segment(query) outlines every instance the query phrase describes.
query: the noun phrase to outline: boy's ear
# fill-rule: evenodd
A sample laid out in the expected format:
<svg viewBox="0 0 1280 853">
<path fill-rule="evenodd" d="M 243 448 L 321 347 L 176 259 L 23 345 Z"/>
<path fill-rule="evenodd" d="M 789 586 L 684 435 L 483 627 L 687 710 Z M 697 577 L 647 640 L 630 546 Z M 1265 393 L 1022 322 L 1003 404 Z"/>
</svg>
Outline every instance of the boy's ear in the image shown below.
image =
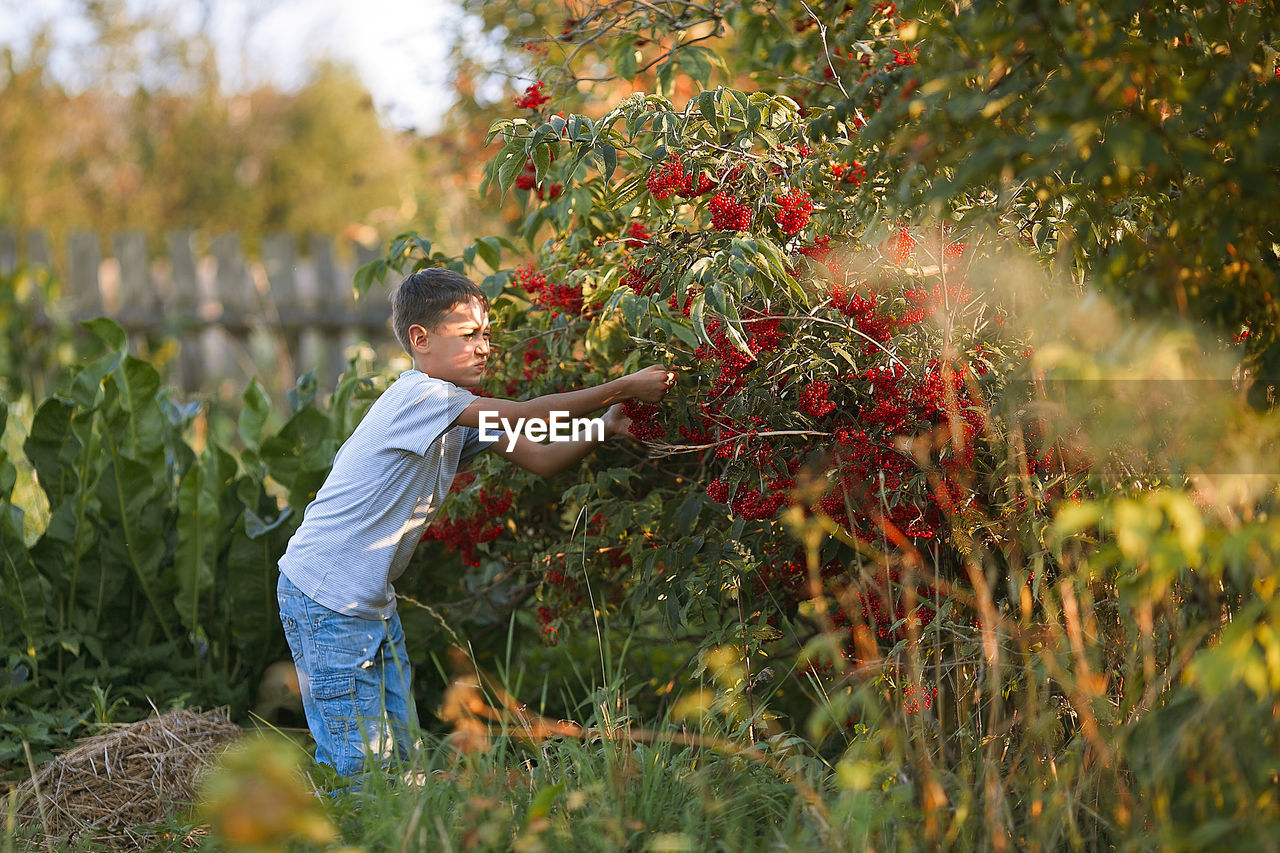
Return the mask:
<svg viewBox="0 0 1280 853">
<path fill-rule="evenodd" d="M 409 327 L 408 331 L 409 343 L 413 349 L 425 351 L 429 345 L 429 335 L 425 327 L 419 324 L 414 324 Z"/>
</svg>

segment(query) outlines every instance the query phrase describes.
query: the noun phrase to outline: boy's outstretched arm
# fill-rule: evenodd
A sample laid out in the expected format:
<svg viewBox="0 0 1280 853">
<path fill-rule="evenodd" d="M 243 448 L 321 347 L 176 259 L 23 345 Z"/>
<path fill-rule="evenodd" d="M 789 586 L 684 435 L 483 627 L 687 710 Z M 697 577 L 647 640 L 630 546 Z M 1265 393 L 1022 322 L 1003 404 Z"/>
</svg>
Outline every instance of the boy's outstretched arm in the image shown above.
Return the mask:
<svg viewBox="0 0 1280 853">
<path fill-rule="evenodd" d="M 551 476 L 570 467 L 615 435 L 625 434 L 630 420 L 622 413 L 620 403 L 611 407 L 603 416 L 604 426 L 603 438 L 591 430 L 569 441 L 543 442 L 533 441 L 523 435 L 518 435 L 512 440 L 503 435 L 491 450 L 509 461 L 535 474 L 545 477 Z"/>
<path fill-rule="evenodd" d="M 543 396 L 526 401 L 486 398 L 476 401 L 461 413 L 455 423 L 480 429 L 482 416 L 490 430 L 503 420 L 513 424 L 531 419 L 550 421 L 553 411 L 561 417 L 576 418 L 583 417 L 606 406 L 613 406 L 604 417 L 604 438 L 589 431 L 571 441 L 540 443 L 520 435 L 512 441 L 503 435 L 493 449 L 510 461 L 540 476 L 549 476 L 569 467 L 581 459 L 595 447 L 612 437 L 626 431 L 628 421 L 617 404 L 630 398 L 655 403 L 663 398 L 675 381 L 675 374 L 660 366 L 653 366 L 598 386 Z"/>
</svg>

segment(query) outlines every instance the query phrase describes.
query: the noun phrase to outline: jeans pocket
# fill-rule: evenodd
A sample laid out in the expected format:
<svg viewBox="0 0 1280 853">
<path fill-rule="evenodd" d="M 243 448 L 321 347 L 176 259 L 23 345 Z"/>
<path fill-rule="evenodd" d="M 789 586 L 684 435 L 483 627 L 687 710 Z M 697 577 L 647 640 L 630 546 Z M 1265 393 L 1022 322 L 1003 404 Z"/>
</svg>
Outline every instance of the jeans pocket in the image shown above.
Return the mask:
<svg viewBox="0 0 1280 853">
<path fill-rule="evenodd" d="M 357 717 L 356 688 L 356 677 L 354 673 L 330 673 L 312 679 L 310 683 L 311 695 L 325 719 L 327 727 L 336 741 L 341 742 L 347 739 L 347 728 L 355 726 Z"/>
</svg>

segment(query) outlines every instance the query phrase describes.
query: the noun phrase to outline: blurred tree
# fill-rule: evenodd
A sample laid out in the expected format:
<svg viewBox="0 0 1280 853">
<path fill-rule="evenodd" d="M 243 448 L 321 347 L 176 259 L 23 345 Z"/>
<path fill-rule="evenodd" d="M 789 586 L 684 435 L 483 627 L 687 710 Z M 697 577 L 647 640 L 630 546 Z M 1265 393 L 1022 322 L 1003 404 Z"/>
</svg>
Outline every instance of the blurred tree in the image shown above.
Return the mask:
<svg viewBox="0 0 1280 853">
<path fill-rule="evenodd" d="M 224 92 L 215 54 L 201 33 L 187 33 L 159 12 L 139 13 L 119 0 L 85 3 L 85 20 L 91 24 L 92 44 L 83 51 L 86 82 L 81 91 L 50 73 L 50 60 L 57 44 L 50 24 L 41 29 L 24 56 L 9 48 L 0 55 L 0 226 L 45 228 L 57 237 L 73 227 L 103 232 L 136 227 L 159 237 L 168 229 L 238 230 L 251 238 L 272 230 L 340 234 L 369 240 L 404 228 L 414 211 L 413 139 L 382 124 L 368 92 L 353 68 L 331 62 L 318 63 L 296 93 L 264 85 L 242 94 Z"/>
</svg>

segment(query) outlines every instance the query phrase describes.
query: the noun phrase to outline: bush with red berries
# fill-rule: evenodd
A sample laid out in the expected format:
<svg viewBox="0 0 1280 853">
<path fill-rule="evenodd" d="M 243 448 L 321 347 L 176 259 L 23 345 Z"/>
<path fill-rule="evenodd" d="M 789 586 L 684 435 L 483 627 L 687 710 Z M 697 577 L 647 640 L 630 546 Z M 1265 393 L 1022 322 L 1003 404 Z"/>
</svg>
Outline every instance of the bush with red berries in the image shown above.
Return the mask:
<svg viewBox="0 0 1280 853">
<path fill-rule="evenodd" d="M 855 640 L 861 625 L 881 653 L 946 621 L 947 630 L 972 630 L 963 557 L 993 543 L 1077 487 L 1083 470 L 1045 469 L 1046 454 L 1029 438 L 1013 459 L 999 436 L 1025 426 L 998 409 L 1010 377 L 1025 369 L 1027 344 L 1008 332 L 1000 300 L 977 273 L 986 243 L 954 226 L 865 221 L 850 201 L 859 188 L 847 180 L 850 139 L 814 141 L 793 101 L 720 89 L 678 110 L 662 97 L 633 95 L 600 121 L 574 115 L 496 124 L 503 146 L 485 179 L 502 190 L 555 183 L 564 193 L 537 199 L 534 214 L 548 232 L 531 261 L 488 277 L 497 342 L 489 392 L 521 398 L 600 382 L 647 364 L 664 364 L 679 378 L 664 402 L 623 404 L 632 443 L 616 443 L 552 485 L 484 456 L 476 463 L 481 479 L 515 491 L 509 524 L 469 527 L 471 514 L 454 515 L 435 536 L 472 563 L 488 560 L 524 577 L 540 637 L 556 643 L 614 607 L 669 631 L 704 630 L 708 646 L 759 630 L 773 650 L 806 656 L 818 636 L 842 637 L 823 667 L 849 665 L 868 654 Z M 1038 491 L 1012 495 L 998 486 L 1014 468 L 1031 472 Z M 818 553 L 806 551 L 804 530 L 821 534 Z M 580 583 L 599 587 L 594 610 Z M 645 127 L 679 128 L 657 140 Z"/>
</svg>

